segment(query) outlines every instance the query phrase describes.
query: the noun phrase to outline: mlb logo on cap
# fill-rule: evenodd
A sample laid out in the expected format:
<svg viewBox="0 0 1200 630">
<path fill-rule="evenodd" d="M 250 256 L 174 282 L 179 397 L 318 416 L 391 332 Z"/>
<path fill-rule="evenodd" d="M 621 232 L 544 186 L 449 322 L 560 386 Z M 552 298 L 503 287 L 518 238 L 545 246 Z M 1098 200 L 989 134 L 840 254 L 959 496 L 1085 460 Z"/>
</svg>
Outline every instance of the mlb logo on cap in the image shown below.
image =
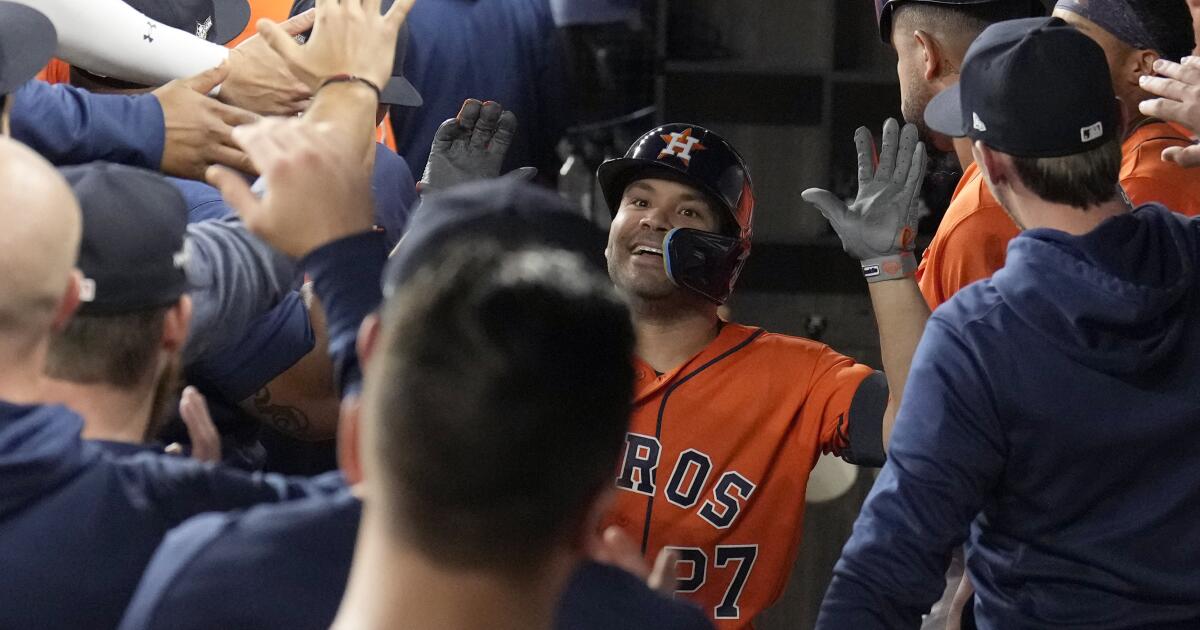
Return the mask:
<svg viewBox="0 0 1200 630">
<path fill-rule="evenodd" d="M 1093 141 L 1103 137 L 1104 126 L 1102 122 L 1097 122 L 1094 124 L 1081 129 L 1081 140 L 1086 143 Z"/>
</svg>

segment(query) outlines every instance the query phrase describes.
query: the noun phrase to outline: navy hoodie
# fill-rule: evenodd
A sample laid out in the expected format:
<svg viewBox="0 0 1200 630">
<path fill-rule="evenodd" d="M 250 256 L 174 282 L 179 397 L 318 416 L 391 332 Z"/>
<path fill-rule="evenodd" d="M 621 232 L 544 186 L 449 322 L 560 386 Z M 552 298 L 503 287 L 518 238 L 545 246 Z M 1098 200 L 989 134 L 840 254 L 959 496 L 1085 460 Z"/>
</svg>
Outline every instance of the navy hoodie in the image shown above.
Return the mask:
<svg viewBox="0 0 1200 630">
<path fill-rule="evenodd" d="M 276 476 L 253 475 L 197 463 L 183 458 L 153 454 L 114 458 L 103 446 L 80 439 L 83 422 L 75 413 L 61 406 L 27 406 L 0 403 L 0 629 L 53 628 L 108 628 L 116 626 L 150 557 L 167 530 L 200 512 L 233 509 L 268 501 L 276 501 L 334 490 L 329 483 L 292 481 Z"/>
<path fill-rule="evenodd" d="M 349 576 L 361 512 L 361 503 L 347 491 L 340 494 L 253 508 L 245 511 L 197 516 L 169 534 L 152 560 L 120 626 L 122 630 L 202 630 L 218 628 L 313 630 L 328 628 L 337 613 Z M 576 573 L 562 599 L 555 627 L 564 630 L 707 630 L 712 626 L 698 608 L 658 596 L 634 576 L 618 569 L 586 562 Z"/>
<path fill-rule="evenodd" d="M 1082 237 L 1044 229 L 1027 231 L 1009 243 L 1006 266 L 992 278 L 967 287 L 934 313 L 918 346 L 884 469 L 864 506 L 838 564 L 817 625 L 823 628 L 917 628 L 922 614 L 939 598 L 951 550 L 967 539 L 967 568 L 976 590 L 975 613 L 980 628 L 1078 627 L 1083 628 L 1200 628 L 1200 276 L 1200 224 L 1153 204 L 1109 220 Z"/>
</svg>

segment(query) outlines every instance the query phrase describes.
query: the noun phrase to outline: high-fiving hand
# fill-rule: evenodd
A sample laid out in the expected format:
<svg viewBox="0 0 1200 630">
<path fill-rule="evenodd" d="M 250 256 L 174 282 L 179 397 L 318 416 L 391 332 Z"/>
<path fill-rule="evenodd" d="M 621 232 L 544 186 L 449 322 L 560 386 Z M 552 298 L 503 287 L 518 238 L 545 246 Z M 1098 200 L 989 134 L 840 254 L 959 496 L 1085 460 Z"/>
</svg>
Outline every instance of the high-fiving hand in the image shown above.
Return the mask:
<svg viewBox="0 0 1200 630">
<path fill-rule="evenodd" d="M 919 141 L 916 126 L 907 123 L 901 131 L 896 119 L 888 119 L 884 125 L 882 149 L 876 162 L 875 146 L 870 131 L 863 126 L 856 131 L 855 140 L 858 153 L 858 193 L 855 201 L 848 206 L 831 192 L 821 189 L 808 189 L 802 193 L 802 198 L 816 206 L 832 225 L 842 241 L 844 250 L 862 262 L 864 274 L 870 282 L 905 277 L 915 269 L 916 263 L 913 253 L 917 222 L 916 199 L 922 184 L 927 160 L 924 145 Z"/>
<path fill-rule="evenodd" d="M 228 64 L 224 64 L 190 78 L 172 81 L 152 92 L 162 108 L 164 123 L 164 145 L 160 167 L 164 173 L 183 178 L 203 180 L 205 169 L 214 164 L 221 164 L 249 173 L 254 171 L 249 161 L 232 138 L 233 127 L 258 120 L 258 115 L 221 103 L 206 95 L 225 80 L 229 72 Z"/>
<path fill-rule="evenodd" d="M 481 102 L 475 99 L 467 99 L 456 117 L 442 122 L 435 134 L 428 161 L 417 189 L 422 193 L 446 189 L 466 182 L 497 177 L 513 140 L 518 123 L 515 114 L 504 110 L 500 104 L 493 101 Z M 517 168 L 515 177 L 530 179 L 536 175 L 536 167 Z"/>
<path fill-rule="evenodd" d="M 1140 102 L 1139 109 L 1145 115 L 1181 124 L 1195 133 L 1200 133 L 1200 58 L 1190 57 L 1180 64 L 1161 59 L 1155 62 L 1154 69 L 1161 77 L 1142 76 L 1141 87 L 1148 92 L 1161 97 Z M 1162 158 L 1185 167 L 1200 167 L 1200 144 L 1187 147 L 1171 147 L 1163 151 Z"/>
<path fill-rule="evenodd" d="M 292 115 L 304 111 L 311 99 L 312 89 L 294 76 L 261 34 L 255 34 L 230 51 L 227 63 L 230 68 L 229 75 L 217 96 L 221 101 L 263 115 Z M 309 31 L 315 22 L 315 10 L 310 10 L 293 17 L 279 25 L 283 32 L 290 37 Z"/>
<path fill-rule="evenodd" d="M 390 78 L 393 69 L 395 49 L 399 30 L 415 0 L 395 0 L 388 11 L 381 15 L 381 0 L 319 0 L 316 4 L 316 21 L 311 35 L 304 45 L 300 45 L 279 25 L 264 19 L 256 23 L 259 32 L 282 58 L 294 76 L 314 90 L 330 77 L 342 74 L 352 75 L 372 82 L 377 87 L 382 88 Z"/>
<path fill-rule="evenodd" d="M 232 171 L 218 167 L 209 170 L 208 179 L 242 218 L 249 230 L 280 251 L 295 258 L 301 258 L 325 244 L 372 228 L 374 212 L 369 171 L 361 167 L 357 144 L 332 125 L 292 118 L 288 119 L 268 119 L 236 129 L 234 135 L 264 179 L 267 191 L 261 200 L 254 194 L 244 179 Z"/>
</svg>

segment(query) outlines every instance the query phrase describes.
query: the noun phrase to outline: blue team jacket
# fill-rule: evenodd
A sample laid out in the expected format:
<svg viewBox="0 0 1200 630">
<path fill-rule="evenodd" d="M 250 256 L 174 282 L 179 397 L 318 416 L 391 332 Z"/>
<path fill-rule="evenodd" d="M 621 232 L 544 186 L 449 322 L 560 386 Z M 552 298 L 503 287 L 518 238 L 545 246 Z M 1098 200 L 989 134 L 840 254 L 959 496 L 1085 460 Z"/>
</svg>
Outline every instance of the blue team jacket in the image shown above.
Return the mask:
<svg viewBox="0 0 1200 630">
<path fill-rule="evenodd" d="M 275 476 L 251 475 L 171 456 L 147 454 L 121 458 L 110 455 L 104 446 L 81 440 L 82 419 L 61 406 L 25 406 L 0 402 L 0 541 L 0 629 L 42 628 L 63 629 L 115 627 L 132 595 L 145 566 L 168 529 L 201 512 L 232 509 L 260 503 L 306 496 L 329 483 L 315 484 Z"/>
<path fill-rule="evenodd" d="M 455 117 L 466 98 L 497 101 L 516 114 L 520 125 L 503 164 L 504 172 L 520 166 L 536 166 L 549 176 L 556 172 L 558 161 L 554 150 L 569 121 L 564 54 L 548 0 L 423 0 L 414 5 L 406 20 L 410 30 L 403 75 L 419 90 L 425 104 L 418 108 L 392 107 L 390 113 L 398 152 L 418 172 L 424 171 L 435 131 L 444 120 Z"/>
<path fill-rule="evenodd" d="M 53 85 L 37 80 L 30 81 L 14 92 L 10 120 L 12 134 L 15 139 L 29 146 L 55 165 L 70 165 L 102 160 L 155 170 L 160 169 L 165 139 L 163 112 L 157 97 L 150 94 L 129 95 L 112 95 L 96 94 L 66 85 Z"/>
<path fill-rule="evenodd" d="M 821 612 L 819 628 L 917 628 L 922 614 L 939 598 L 950 551 L 967 539 L 967 566 L 976 591 L 975 616 L 980 628 L 1200 628 L 1200 274 L 1200 224 L 1153 204 L 1109 220 L 1083 237 L 1045 229 L 1027 231 L 1009 243 L 1006 266 L 990 279 L 966 287 L 932 315 L 916 353 L 884 468 L 864 506 L 838 564 Z"/>
<path fill-rule="evenodd" d="M 200 515 L 170 533 L 152 560 L 121 624 L 122 630 L 205 630 L 211 628 L 286 628 L 290 630 L 321 630 L 331 625 L 343 595 L 351 565 L 362 505 L 348 490 L 338 495 L 317 497 L 230 513 Z M 614 568 L 588 562 L 578 570 L 563 597 L 555 626 L 564 630 L 700 630 L 712 627 L 697 607 L 659 597 L 634 576 Z"/>
</svg>

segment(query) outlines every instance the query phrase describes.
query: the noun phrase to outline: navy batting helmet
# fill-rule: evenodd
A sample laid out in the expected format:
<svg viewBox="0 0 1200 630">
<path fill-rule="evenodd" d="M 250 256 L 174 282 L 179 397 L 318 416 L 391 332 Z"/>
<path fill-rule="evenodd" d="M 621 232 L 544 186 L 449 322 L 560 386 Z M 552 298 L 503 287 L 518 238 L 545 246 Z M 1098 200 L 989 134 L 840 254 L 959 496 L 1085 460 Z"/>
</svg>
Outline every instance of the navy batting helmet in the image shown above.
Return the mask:
<svg viewBox="0 0 1200 630">
<path fill-rule="evenodd" d="M 719 135 L 701 126 L 686 124 L 669 124 L 654 129 L 641 136 L 629 149 L 624 157 L 608 160 L 599 167 L 597 175 L 605 199 L 615 216 L 626 187 L 637 179 L 658 178 L 679 181 L 695 188 L 710 197 L 727 216 L 729 227 L 721 234 L 686 228 L 677 228 L 670 231 L 664 240 L 664 260 L 668 276 L 676 285 L 690 289 L 720 305 L 728 298 L 749 252 L 754 204 L 753 188 L 749 172 L 742 158 L 734 148 Z"/>
<path fill-rule="evenodd" d="M 877 17 L 881 38 L 885 44 L 891 44 L 891 34 L 893 17 L 896 7 L 905 4 L 927 4 L 951 7 L 969 7 L 975 5 L 982 5 L 1006 3 L 1028 8 L 1028 14 L 1020 13 L 1013 17 L 1032 17 L 1045 15 L 1046 11 L 1044 3 L 1040 0 L 875 0 Z"/>
</svg>

